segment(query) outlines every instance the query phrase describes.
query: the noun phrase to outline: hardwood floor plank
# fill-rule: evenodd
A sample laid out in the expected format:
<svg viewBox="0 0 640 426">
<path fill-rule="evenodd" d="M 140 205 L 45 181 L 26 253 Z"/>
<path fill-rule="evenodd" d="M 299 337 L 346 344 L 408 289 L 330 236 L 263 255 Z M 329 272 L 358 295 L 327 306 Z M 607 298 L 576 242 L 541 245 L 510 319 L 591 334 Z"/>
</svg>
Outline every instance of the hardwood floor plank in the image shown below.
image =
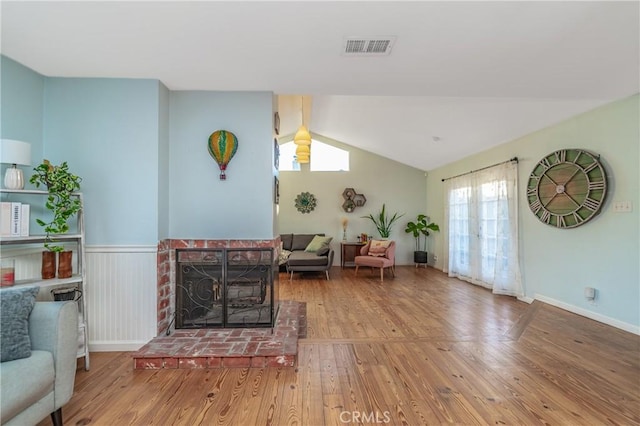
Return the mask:
<svg viewBox="0 0 640 426">
<path fill-rule="evenodd" d="M 238 368 L 190 370 L 134 370 L 130 353 L 92 353 L 92 369 L 86 372 L 79 363 L 73 398 L 62 410 L 66 425 L 276 425 L 314 426 L 356 424 L 429 425 L 448 424 L 586 424 L 640 425 L 640 337 L 539 302 L 530 305 L 460 281 L 430 268 L 396 267 L 396 277 L 386 276 L 383 285 L 367 271 L 355 278 L 353 269 L 333 268 L 328 282 L 322 274 L 296 274 L 292 283 L 285 274 L 281 275 L 280 298 L 307 302 L 307 337 L 299 340 L 297 367 L 277 368 Z M 38 426 L 50 426 L 48 417 Z"/>
</svg>

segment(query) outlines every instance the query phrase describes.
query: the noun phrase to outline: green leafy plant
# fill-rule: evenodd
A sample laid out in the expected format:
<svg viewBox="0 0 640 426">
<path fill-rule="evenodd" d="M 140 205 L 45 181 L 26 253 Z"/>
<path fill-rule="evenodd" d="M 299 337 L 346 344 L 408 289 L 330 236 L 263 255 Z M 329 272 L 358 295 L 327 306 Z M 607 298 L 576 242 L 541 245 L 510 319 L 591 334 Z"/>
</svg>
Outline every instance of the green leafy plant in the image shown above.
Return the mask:
<svg viewBox="0 0 640 426">
<path fill-rule="evenodd" d="M 64 251 L 64 246 L 52 244 L 55 242 L 54 237 L 57 234 L 63 234 L 69 231 L 68 220 L 79 212 L 81 208 L 81 202 L 79 198 L 71 195 L 80 189 L 81 178 L 69 172 L 68 166 L 65 161 L 58 166 L 53 166 L 46 158 L 43 163 L 34 168 L 35 173 L 30 177 L 30 182 L 38 188 L 42 185 L 46 186 L 49 194 L 45 205 L 47 209 L 53 212 L 53 217 L 50 222 L 46 222 L 40 219 L 36 219 L 36 222 L 43 227 L 46 234 L 44 245 L 47 250 L 55 252 L 59 252 Z"/>
<path fill-rule="evenodd" d="M 382 238 L 389 238 L 393 224 L 405 214 L 394 213 L 393 216 L 389 217 L 386 212 L 385 204 L 383 204 L 381 211 L 375 217 L 371 214 L 361 217 L 369 219 L 373 222 Z"/>
<path fill-rule="evenodd" d="M 426 252 L 427 241 L 426 237 L 430 235 L 429 230 L 434 231 L 438 231 L 440 230 L 438 225 L 432 222 L 428 224 L 429 218 L 425 215 L 420 213 L 417 217 L 416 222 L 410 221 L 407 225 L 405 231 L 407 233 L 412 233 L 415 239 L 416 251 L 420 251 L 420 241 L 422 236 L 424 236 L 424 250 L 421 250 Z"/>
</svg>

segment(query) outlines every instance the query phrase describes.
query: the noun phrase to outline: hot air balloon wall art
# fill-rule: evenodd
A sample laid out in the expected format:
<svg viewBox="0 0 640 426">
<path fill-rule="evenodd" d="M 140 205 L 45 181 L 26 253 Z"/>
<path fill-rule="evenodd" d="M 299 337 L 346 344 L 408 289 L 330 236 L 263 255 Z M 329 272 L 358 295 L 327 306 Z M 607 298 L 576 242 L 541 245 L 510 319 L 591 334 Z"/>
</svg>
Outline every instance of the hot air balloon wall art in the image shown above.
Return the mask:
<svg viewBox="0 0 640 426">
<path fill-rule="evenodd" d="M 221 172 L 220 175 L 220 180 L 226 180 L 226 176 L 225 172 L 228 164 L 236 153 L 238 148 L 238 138 L 232 133 L 225 130 L 217 130 L 211 134 L 208 140 L 208 150 L 210 154 L 218 164 Z"/>
</svg>

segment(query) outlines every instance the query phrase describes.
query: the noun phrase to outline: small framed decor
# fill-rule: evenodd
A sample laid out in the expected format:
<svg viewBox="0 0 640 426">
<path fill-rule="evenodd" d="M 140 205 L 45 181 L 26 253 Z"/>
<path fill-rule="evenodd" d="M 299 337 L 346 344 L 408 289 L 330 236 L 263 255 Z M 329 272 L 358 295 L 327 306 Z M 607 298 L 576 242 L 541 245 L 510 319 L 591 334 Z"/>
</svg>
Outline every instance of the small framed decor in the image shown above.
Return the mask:
<svg viewBox="0 0 640 426">
<path fill-rule="evenodd" d="M 274 202 L 275 204 L 279 204 L 279 181 L 278 177 L 274 177 Z"/>
</svg>

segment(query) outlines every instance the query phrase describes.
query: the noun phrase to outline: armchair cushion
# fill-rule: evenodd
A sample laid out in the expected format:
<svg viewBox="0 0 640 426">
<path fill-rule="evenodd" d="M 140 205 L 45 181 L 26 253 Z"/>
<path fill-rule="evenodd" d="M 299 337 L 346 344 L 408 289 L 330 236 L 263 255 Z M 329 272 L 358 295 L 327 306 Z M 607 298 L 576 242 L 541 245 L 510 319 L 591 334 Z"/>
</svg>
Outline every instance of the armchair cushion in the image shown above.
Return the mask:
<svg viewBox="0 0 640 426">
<path fill-rule="evenodd" d="M 392 242 L 389 240 L 372 240 L 369 247 L 368 256 L 381 257 L 385 256 L 387 249 Z"/>
<path fill-rule="evenodd" d="M 0 317 L 1 339 L 0 343 L 1 353 L 0 362 L 10 361 L 29 357 L 31 354 L 31 341 L 29 335 L 29 325 L 28 320 L 35 303 L 35 299 L 39 291 L 39 287 L 24 287 L 20 288 L 3 289 L 0 293 Z"/>
</svg>

